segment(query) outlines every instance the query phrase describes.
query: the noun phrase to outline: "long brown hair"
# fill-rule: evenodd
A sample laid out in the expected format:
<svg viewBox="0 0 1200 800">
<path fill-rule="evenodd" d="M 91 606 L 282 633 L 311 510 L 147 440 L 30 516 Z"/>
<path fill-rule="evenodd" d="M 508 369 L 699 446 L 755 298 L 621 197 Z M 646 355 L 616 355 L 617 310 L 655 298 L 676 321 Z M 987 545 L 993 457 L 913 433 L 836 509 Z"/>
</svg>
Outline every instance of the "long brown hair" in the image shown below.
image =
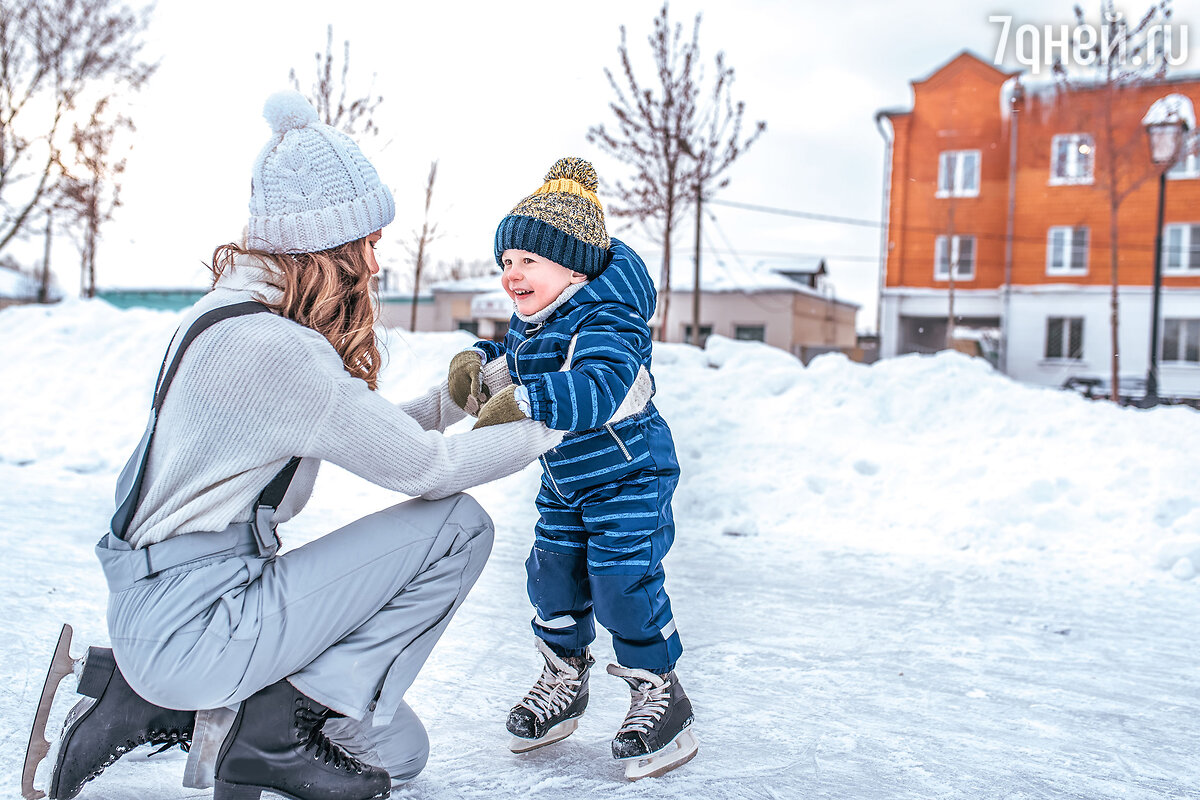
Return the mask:
<svg viewBox="0 0 1200 800">
<path fill-rule="evenodd" d="M 378 302 L 371 285 L 371 273 L 366 254 L 367 238 L 362 238 L 324 251 L 296 254 L 275 254 L 230 243 L 216 247 L 211 266 L 214 284 L 238 255 L 251 256 L 274 266 L 275 284 L 284 291 L 283 298 L 277 303 L 266 304 L 278 314 L 319 332 L 332 344 L 342 358 L 346 370 L 354 377 L 362 378 L 372 391 L 376 389 L 381 360 L 373 326 L 377 316 Z"/>
</svg>

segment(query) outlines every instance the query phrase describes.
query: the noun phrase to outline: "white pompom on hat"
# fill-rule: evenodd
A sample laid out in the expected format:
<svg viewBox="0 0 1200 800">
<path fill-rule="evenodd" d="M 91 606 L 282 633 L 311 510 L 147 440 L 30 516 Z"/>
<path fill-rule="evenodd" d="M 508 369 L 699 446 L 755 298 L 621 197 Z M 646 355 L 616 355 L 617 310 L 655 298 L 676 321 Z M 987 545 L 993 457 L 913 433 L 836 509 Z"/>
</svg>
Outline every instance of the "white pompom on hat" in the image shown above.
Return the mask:
<svg viewBox="0 0 1200 800">
<path fill-rule="evenodd" d="M 394 221 L 395 203 L 390 190 L 380 182 L 377 172 L 348 135 L 320 122 L 316 111 L 300 92 L 286 91 L 269 96 L 262 111 L 274 134 L 260 153 L 253 168 L 247 246 L 273 253 L 300 253 L 326 250 L 367 236 Z"/>
</svg>

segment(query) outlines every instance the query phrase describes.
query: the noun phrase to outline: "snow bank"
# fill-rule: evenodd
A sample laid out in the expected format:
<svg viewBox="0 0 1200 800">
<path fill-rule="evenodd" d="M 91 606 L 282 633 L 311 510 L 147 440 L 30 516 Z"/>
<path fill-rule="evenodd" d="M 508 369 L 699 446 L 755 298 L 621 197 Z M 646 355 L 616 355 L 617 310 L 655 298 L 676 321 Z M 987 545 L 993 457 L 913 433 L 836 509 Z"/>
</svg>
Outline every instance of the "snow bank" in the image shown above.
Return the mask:
<svg viewBox="0 0 1200 800">
<path fill-rule="evenodd" d="M 1193 477 L 1200 473 L 1200 450 L 1180 444 L 1200 439 L 1200 413 L 1182 407 L 1140 411 L 1085 400 L 1073 394 L 1017 384 L 994 372 L 986 363 L 954 353 L 896 358 L 865 367 L 837 355 L 821 356 L 805 368 L 797 359 L 765 345 L 712 337 L 705 351 L 682 345 L 656 346 L 657 404 L 672 427 L 683 473 L 674 508 L 680 529 L 715 543 L 734 535 L 770 548 L 954 554 L 990 561 L 1014 559 L 1056 571 L 1136 577 L 1151 571 L 1189 581 L 1200 568 L 1200 506 Z M 69 301 L 59 306 L 11 308 L 0 315 L 0 464 L 23 465 L 52 473 L 117 473 L 142 431 L 157 365 L 180 316 L 174 313 L 115 309 L 100 301 Z M 441 378 L 450 355 L 471 341 L 467 333 L 412 334 L 390 331 L 380 391 L 394 400 L 418 393 Z"/>
</svg>

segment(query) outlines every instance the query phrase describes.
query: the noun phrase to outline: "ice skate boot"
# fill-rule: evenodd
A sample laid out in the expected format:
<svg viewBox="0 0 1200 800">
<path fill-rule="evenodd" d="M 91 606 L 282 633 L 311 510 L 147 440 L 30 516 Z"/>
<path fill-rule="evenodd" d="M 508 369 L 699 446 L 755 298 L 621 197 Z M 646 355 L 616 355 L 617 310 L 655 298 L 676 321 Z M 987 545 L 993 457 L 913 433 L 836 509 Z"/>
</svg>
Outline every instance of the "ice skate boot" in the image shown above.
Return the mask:
<svg viewBox="0 0 1200 800">
<path fill-rule="evenodd" d="M 386 770 L 359 761 L 329 739 L 322 731 L 325 721 L 335 713 L 301 693 L 284 679 L 259 691 L 243 702 L 222 745 L 216 761 L 214 800 L 257 800 L 264 790 L 294 800 L 369 800 L 390 796 L 391 779 Z"/>
<path fill-rule="evenodd" d="M 588 702 L 588 672 L 594 661 L 588 652 L 579 657 L 559 657 L 539 638 L 535 641 L 546 662 L 541 675 L 523 699 L 509 712 L 506 727 L 513 736 L 509 746 L 513 753 L 522 753 L 563 740 L 577 729 L 579 717 L 583 714 Z"/>
<path fill-rule="evenodd" d="M 162 751 L 176 744 L 188 750 L 194 726 L 195 712 L 162 708 L 143 699 L 132 690 L 117 667 L 111 649 L 90 647 L 85 658 L 70 659 L 71 628 L 64 625 L 46 682 L 31 737 L 23 780 L 23 795 L 30 800 L 46 796 L 33 787 L 34 771 L 50 748 L 44 737 L 46 722 L 58 683 L 68 674 L 75 673 L 79 678 L 78 692 L 85 696 L 69 712 L 65 721 L 48 787 L 51 800 L 69 800 L 79 794 L 84 784 L 95 777 L 125 754 L 143 744 L 162 745 Z"/>
<path fill-rule="evenodd" d="M 697 741 L 690 727 L 694 720 L 691 705 L 673 670 L 663 676 L 641 669 L 628 669 L 610 663 L 606 671 L 625 680 L 631 688 L 631 705 L 624 722 L 612 743 L 613 758 L 626 761 L 626 777 L 631 780 L 662 775 L 690 761 L 698 753 Z"/>
</svg>

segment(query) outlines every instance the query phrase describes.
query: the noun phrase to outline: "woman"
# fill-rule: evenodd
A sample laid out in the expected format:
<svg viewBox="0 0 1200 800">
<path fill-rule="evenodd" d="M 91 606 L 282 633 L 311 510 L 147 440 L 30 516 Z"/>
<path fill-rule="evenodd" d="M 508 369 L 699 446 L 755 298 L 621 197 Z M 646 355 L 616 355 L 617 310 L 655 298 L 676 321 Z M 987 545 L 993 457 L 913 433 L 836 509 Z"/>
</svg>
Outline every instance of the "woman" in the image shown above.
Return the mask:
<svg viewBox="0 0 1200 800">
<path fill-rule="evenodd" d="M 296 92 L 270 97 L 264 112 L 275 133 L 257 159 L 252 178 L 248 246 L 225 245 L 213 254 L 214 289 L 185 316 L 177 341 L 200 319 L 212 324 L 188 343 L 174 342 L 160 384 L 144 453 L 135 453 L 118 489 L 119 509 L 111 533 L 96 547 L 111 589 L 108 617 L 113 653 L 93 648 L 81 675 L 80 692 L 92 695 L 69 716 L 50 787 L 51 797 L 72 798 L 86 780 L 138 742 L 195 741 L 189 771 L 215 756 L 216 800 L 256 798 L 263 789 L 299 799 L 386 797 L 393 782 L 411 778 L 424 766 L 428 738 L 402 697 L 489 556 L 493 527 L 484 510 L 461 490 L 517 471 L 557 443 L 562 435 L 528 419 L 444 437 L 441 431 L 464 416 L 443 386 L 397 407 L 375 393 L 379 362 L 369 278 L 379 270 L 372 250 L 395 213 L 392 196 L 352 140 L 318 121 L 312 107 Z M 375 513 L 279 556 L 273 529 L 304 507 L 321 460 L 328 460 L 382 486 L 420 498 Z M 508 378 L 502 362 L 484 378 L 494 394 Z M 187 712 L 172 709 L 220 709 L 239 705 L 237 712 Z M 211 322 L 231 309 L 245 313 Z"/>
</svg>

